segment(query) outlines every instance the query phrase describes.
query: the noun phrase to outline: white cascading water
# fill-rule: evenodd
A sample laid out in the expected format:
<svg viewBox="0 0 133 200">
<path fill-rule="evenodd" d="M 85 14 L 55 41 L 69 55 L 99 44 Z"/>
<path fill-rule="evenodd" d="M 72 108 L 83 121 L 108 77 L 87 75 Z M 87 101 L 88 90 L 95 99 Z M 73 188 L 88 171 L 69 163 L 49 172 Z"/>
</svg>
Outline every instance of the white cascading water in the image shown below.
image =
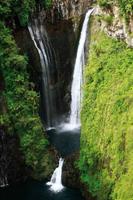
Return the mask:
<svg viewBox="0 0 133 200">
<path fill-rule="evenodd" d="M 50 85 L 51 80 L 50 79 L 50 68 L 51 60 L 50 62 L 51 56 L 51 48 L 48 43 L 49 42 L 46 42 L 48 39 L 46 33 L 46 31 L 44 30 L 42 25 L 40 25 L 38 20 L 36 18 L 33 23 L 28 26 L 28 29 L 32 40 L 38 52 L 40 58 L 40 62 L 42 67 L 42 76 L 44 91 L 43 91 L 45 98 L 45 103 L 46 113 L 45 113 L 47 124 L 47 128 L 51 127 L 52 125 L 52 114 L 55 112 L 51 109 L 53 109 L 53 105 L 52 100 Z M 45 44 L 43 41 L 43 37 L 41 37 L 45 34 L 46 39 Z"/>
<path fill-rule="evenodd" d="M 4 187 L 8 186 L 8 182 L 7 177 L 6 175 L 5 177 L 0 179 L 0 186 L 1 188 Z"/>
<path fill-rule="evenodd" d="M 91 14 L 93 10 L 94 9 L 90 9 L 86 14 L 83 24 L 80 37 L 77 53 L 74 69 L 72 84 L 71 91 L 71 104 L 70 121 L 70 126 L 74 128 L 75 127 L 80 126 L 80 113 L 81 95 L 81 87 L 83 80 L 83 68 L 85 64 L 85 51 L 84 51 L 87 34 L 87 31 L 89 19 Z"/>
<path fill-rule="evenodd" d="M 62 184 L 62 169 L 64 160 L 61 158 L 59 160 L 59 165 L 58 166 L 54 171 L 51 178 L 50 182 L 45 183 L 50 186 L 50 190 L 54 192 L 59 192 L 64 188 Z"/>
</svg>

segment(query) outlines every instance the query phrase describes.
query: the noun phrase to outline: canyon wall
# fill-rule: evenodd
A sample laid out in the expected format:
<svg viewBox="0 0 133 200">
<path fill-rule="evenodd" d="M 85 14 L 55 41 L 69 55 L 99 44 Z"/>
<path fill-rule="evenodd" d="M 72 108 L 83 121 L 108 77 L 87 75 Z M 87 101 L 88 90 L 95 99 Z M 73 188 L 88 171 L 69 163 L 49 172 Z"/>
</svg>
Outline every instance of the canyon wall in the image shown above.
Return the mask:
<svg viewBox="0 0 133 200">
<path fill-rule="evenodd" d="M 0 144 L 1 153 L 0 158 L 2 163 L 0 171 L 0 176 L 3 177 L 3 169 L 5 160 L 9 160 L 10 163 L 7 162 L 7 166 L 5 174 L 10 184 L 26 178 L 28 174 L 38 179 L 43 178 L 51 174 L 55 166 L 55 157 L 54 152 L 47 143 L 47 139 L 39 119 L 37 115 L 39 111 L 39 105 L 34 105 L 32 114 L 28 115 L 26 113 L 27 107 L 31 108 L 28 101 L 28 97 L 25 98 L 26 93 L 32 96 L 33 92 L 35 96 L 31 99 L 39 103 L 36 96 L 37 94 L 41 93 L 41 81 L 42 70 L 38 53 L 32 41 L 29 33 L 26 27 L 21 27 L 16 16 L 15 19 L 10 19 L 6 24 L 11 28 L 17 47 L 14 44 L 14 40 L 8 34 L 1 41 L 3 46 L 3 41 L 5 42 L 4 51 L 8 53 L 7 48 L 15 48 L 11 55 L 5 55 L 8 57 L 2 57 L 3 72 L 0 75 L 0 90 L 1 95 L 0 100 L 0 112 L 1 116 L 0 127 Z M 46 30 L 51 43 L 55 52 L 56 60 L 58 68 L 58 80 L 61 80 L 57 84 L 61 91 L 60 98 L 62 100 L 61 113 L 68 112 L 70 99 L 70 95 L 69 93 L 75 56 L 82 18 L 86 11 L 90 5 L 90 1 L 80 1 L 76 0 L 74 1 L 54 1 L 52 7 L 46 10 L 38 6 L 35 12 L 31 14 L 31 18 L 28 23 L 36 18 L 42 23 Z M 28 57 L 27 62 L 24 57 L 19 57 L 19 54 L 24 54 Z M 5 61 L 10 59 L 10 63 L 6 66 Z M 23 87 L 25 88 L 23 94 L 16 94 L 21 92 L 21 88 L 23 91 Z M 4 40 L 6 37 L 9 38 L 8 42 Z M 16 69 L 19 77 L 15 76 Z M 23 81 L 17 80 L 20 76 Z M 26 107 L 24 109 L 22 103 L 24 103 Z M 33 120 L 34 117 L 34 123 L 27 120 Z M 41 143 L 44 137 L 44 145 Z M 4 136 L 4 143 L 1 141 Z M 23 85 L 18 85 L 19 81 Z M 10 67 L 12 67 L 12 72 L 10 71 Z M 4 119 L 6 115 L 8 119 Z M 19 65 L 24 66 L 19 68 Z M 40 109 L 44 110 L 41 106 Z M 38 140 L 35 140 L 37 136 Z M 18 57 L 21 58 L 19 61 Z M 12 56 L 14 52 L 14 57 Z M 12 76 L 13 73 L 14 79 Z M 12 120 L 12 123 L 9 121 Z M 31 116 L 31 118 L 27 118 Z"/>
<path fill-rule="evenodd" d="M 89 199 L 89 193 L 90 193 L 99 200 L 109 199 L 114 200 L 119 200 L 132 199 L 133 194 L 132 191 L 132 164 L 133 160 L 132 141 L 132 132 L 133 108 L 131 99 L 133 98 L 132 87 L 133 75 L 132 77 L 133 69 L 133 54 L 131 44 L 125 42 L 126 38 L 119 38 L 120 35 L 113 37 L 107 34 L 107 24 L 103 27 L 101 26 L 102 22 L 101 21 L 102 19 L 94 15 L 91 20 L 91 25 L 90 42 L 88 54 L 89 58 L 85 70 L 85 83 L 83 88 L 84 92 L 83 106 L 81 113 L 81 124 L 82 122 L 81 133 L 80 158 L 78 162 L 78 167 L 80 171 L 80 180 L 84 185 L 83 189 L 86 199 Z M 112 26 L 109 25 L 108 28 Z"/>
<path fill-rule="evenodd" d="M 109 36 L 113 38 L 115 38 L 119 40 L 125 41 L 129 47 L 133 47 L 133 34 L 132 36 L 133 30 L 133 17 L 132 13 L 131 16 L 130 14 L 128 20 L 121 14 L 120 9 L 118 6 L 119 5 L 115 5 L 111 4 L 113 5 L 108 9 L 104 9 L 99 6 L 96 6 L 94 13 L 95 17 L 96 15 L 100 23 L 101 29 L 103 31 Z"/>
</svg>

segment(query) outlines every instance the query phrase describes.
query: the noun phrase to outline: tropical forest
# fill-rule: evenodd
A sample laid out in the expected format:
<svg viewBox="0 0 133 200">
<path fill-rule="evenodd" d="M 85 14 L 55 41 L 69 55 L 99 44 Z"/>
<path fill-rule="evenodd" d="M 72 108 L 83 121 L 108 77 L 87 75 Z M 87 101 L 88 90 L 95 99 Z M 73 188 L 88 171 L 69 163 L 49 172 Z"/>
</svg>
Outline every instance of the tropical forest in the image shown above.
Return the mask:
<svg viewBox="0 0 133 200">
<path fill-rule="evenodd" d="M 133 200 L 133 0 L 0 0 L 0 200 Z"/>
</svg>

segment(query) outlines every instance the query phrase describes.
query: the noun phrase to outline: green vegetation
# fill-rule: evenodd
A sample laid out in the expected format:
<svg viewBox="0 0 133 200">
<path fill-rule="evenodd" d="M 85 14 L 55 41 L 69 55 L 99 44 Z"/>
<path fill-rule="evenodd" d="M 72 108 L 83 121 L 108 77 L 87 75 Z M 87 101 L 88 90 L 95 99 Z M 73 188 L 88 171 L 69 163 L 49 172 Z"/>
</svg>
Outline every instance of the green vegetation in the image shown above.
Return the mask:
<svg viewBox="0 0 133 200">
<path fill-rule="evenodd" d="M 52 3 L 52 0 L 40 0 L 39 2 L 35 0 L 22 0 L 24 1 L 16 0 L 0 0 L 0 18 L 1 20 L 10 19 L 10 20 L 16 17 L 18 18 L 21 25 L 23 26 L 27 25 L 29 18 L 30 14 L 35 10 L 38 5 L 39 4 L 40 4 L 46 8 L 50 7 Z"/>
<path fill-rule="evenodd" d="M 133 14 L 133 0 L 118 0 L 118 3 L 122 14 L 127 18 L 128 18 L 128 16 Z"/>
<path fill-rule="evenodd" d="M 97 18 L 100 23 L 101 21 L 101 20 L 105 21 L 107 26 L 111 26 L 113 22 L 113 15 L 100 15 L 95 17 Z"/>
<path fill-rule="evenodd" d="M 43 0 L 44 2 L 45 7 L 48 8 L 52 5 L 52 0 Z"/>
<path fill-rule="evenodd" d="M 39 178 L 45 177 L 51 173 L 53 165 L 52 160 L 49 155 L 48 150 L 48 146 L 49 144 L 44 133 L 44 130 L 42 125 L 38 114 L 39 96 L 36 91 L 34 91 L 33 84 L 29 82 L 29 76 L 27 70 L 28 58 L 25 56 L 19 54 L 19 49 L 18 49 L 12 36 L 12 32 L 5 25 L 8 19 L 13 20 L 14 17 L 18 16 L 21 24 L 24 25 L 28 22 L 29 14 L 34 8 L 35 4 L 35 0 L 25 0 L 21 2 L 17 0 L 0 0 L 0 19 L 1 17 L 0 26 L 0 71 L 4 77 L 5 85 L 5 90 L 1 95 L 5 100 L 7 109 L 7 113 L 0 113 L 0 125 L 6 126 L 8 134 L 16 134 L 19 136 L 20 140 L 21 149 L 24 154 L 26 163 L 28 166 L 32 167 L 34 175 Z M 49 6 L 50 1 L 47 1 Z"/>
<path fill-rule="evenodd" d="M 98 0 L 98 4 L 103 8 L 107 9 L 111 9 L 113 5 L 118 5 L 120 9 L 122 15 L 127 19 L 129 18 L 129 16 L 133 14 L 133 0 Z"/>
<path fill-rule="evenodd" d="M 108 37 L 98 29 L 97 21 L 92 22 L 91 37 L 89 56 L 89 60 L 85 72 L 84 98 L 81 118 L 82 125 L 80 158 L 78 164 L 81 174 L 81 179 L 87 186 L 92 195 L 97 197 L 98 200 L 133 200 L 133 120 L 133 51 L 124 44 Z"/>
<path fill-rule="evenodd" d="M 110 9 L 113 4 L 114 1 L 112 0 L 98 0 L 99 5 L 104 8 Z"/>
</svg>

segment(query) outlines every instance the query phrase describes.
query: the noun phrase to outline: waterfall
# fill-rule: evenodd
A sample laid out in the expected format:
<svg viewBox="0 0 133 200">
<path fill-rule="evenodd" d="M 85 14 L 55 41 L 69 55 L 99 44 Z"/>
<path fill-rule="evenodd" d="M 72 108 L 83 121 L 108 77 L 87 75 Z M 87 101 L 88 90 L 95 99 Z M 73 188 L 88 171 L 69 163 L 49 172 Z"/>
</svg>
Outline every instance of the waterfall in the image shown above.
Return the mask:
<svg viewBox="0 0 133 200">
<path fill-rule="evenodd" d="M 83 80 L 83 68 L 85 64 L 85 51 L 84 51 L 87 34 L 87 31 L 89 19 L 91 14 L 93 10 L 94 9 L 90 9 L 86 14 L 83 24 L 82 28 L 79 42 L 78 47 L 75 64 L 74 69 L 72 84 L 71 91 L 71 105 L 70 120 L 70 124 L 72 127 L 76 127 L 76 126 L 80 125 L 80 112 L 81 94 L 81 87 Z"/>
<path fill-rule="evenodd" d="M 40 59 L 40 61 L 42 69 L 43 95 L 43 99 L 45 106 L 45 118 L 47 125 L 46 123 L 47 128 L 52 127 L 54 122 L 53 121 L 54 116 L 56 112 L 55 109 L 56 106 L 54 106 L 55 102 L 55 98 L 52 95 L 52 91 L 53 87 L 52 82 L 54 82 L 54 79 L 51 74 L 55 69 L 54 57 L 53 55 L 52 48 L 49 41 L 46 31 L 43 26 L 38 19 L 36 19 L 32 21 L 32 22 L 28 27 L 29 32 L 32 40 L 36 49 L 37 49 Z"/>
<path fill-rule="evenodd" d="M 5 174 L 3 178 L 0 178 L 0 186 L 1 188 L 4 187 L 8 186 L 8 182 L 7 177 Z"/>
<path fill-rule="evenodd" d="M 59 192 L 60 191 L 64 188 L 62 184 L 62 169 L 64 160 L 61 158 L 59 160 L 59 164 L 57 168 L 55 169 L 51 178 L 50 182 L 46 182 L 48 183 L 46 184 L 50 186 L 50 190 L 55 192 Z"/>
</svg>

